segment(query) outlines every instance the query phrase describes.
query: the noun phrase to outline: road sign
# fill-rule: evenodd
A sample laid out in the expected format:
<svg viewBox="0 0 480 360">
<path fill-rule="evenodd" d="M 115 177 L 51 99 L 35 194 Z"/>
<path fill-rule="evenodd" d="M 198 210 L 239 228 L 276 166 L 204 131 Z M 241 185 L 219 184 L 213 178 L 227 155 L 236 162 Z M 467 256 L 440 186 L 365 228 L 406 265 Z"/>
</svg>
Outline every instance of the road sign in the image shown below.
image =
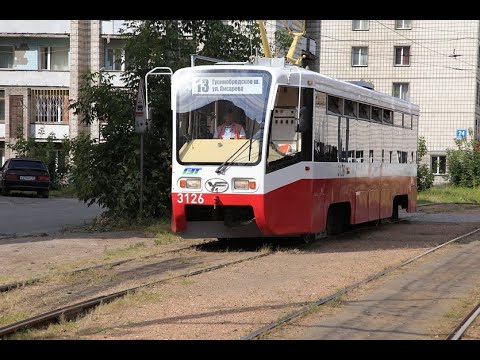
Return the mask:
<svg viewBox="0 0 480 360">
<path fill-rule="evenodd" d="M 459 140 L 463 138 L 466 138 L 467 136 L 467 130 L 465 129 L 457 129 L 456 132 L 456 139 Z"/>
<path fill-rule="evenodd" d="M 139 86 L 137 96 L 135 104 L 135 132 L 140 133 L 144 133 L 147 129 L 147 118 L 145 108 L 145 96 L 144 79 L 140 79 Z"/>
</svg>

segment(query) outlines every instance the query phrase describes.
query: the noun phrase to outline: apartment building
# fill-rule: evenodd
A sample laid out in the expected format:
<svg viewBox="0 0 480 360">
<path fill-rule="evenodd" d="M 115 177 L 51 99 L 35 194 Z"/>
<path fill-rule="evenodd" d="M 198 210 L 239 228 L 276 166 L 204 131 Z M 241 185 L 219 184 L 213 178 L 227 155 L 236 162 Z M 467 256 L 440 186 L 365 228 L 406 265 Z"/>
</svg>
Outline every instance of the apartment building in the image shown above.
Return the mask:
<svg viewBox="0 0 480 360">
<path fill-rule="evenodd" d="M 316 64 L 322 74 L 348 81 L 364 80 L 373 83 L 375 90 L 408 100 L 420 106 L 419 135 L 425 137 L 428 150 L 428 162 L 438 184 L 444 182 L 443 176 L 448 170 L 446 162 L 446 149 L 455 147 L 454 140 L 466 135 L 469 129 L 473 130 L 475 139 L 480 139 L 480 72 L 479 29 L 480 21 L 476 20 L 323 20 L 313 22 L 320 33 L 318 45 L 320 55 Z"/>
<path fill-rule="evenodd" d="M 25 138 L 33 138 L 37 141 L 45 141 L 50 134 L 54 134 L 58 147 L 61 152 L 61 140 L 65 137 L 73 138 L 80 132 L 90 133 L 92 137 L 99 137 L 99 124 L 85 126 L 75 114 L 68 108 L 70 101 L 78 98 L 79 87 L 82 74 L 89 71 L 105 71 L 113 74 L 115 86 L 123 86 L 120 75 L 124 69 L 124 40 L 120 32 L 124 22 L 120 20 L 0 20 L 0 159 L 3 165 L 4 160 L 15 155 L 7 146 L 16 136 L 18 130 L 21 126 Z"/>
</svg>

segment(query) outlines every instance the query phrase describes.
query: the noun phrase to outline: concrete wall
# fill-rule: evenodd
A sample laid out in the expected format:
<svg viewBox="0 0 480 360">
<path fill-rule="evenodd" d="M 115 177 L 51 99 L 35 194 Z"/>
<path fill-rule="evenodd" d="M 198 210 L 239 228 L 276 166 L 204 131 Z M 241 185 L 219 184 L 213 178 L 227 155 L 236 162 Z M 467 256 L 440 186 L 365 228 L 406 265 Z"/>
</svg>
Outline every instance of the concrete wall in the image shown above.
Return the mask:
<svg viewBox="0 0 480 360">
<path fill-rule="evenodd" d="M 322 20 L 320 73 L 347 81 L 356 80 L 371 80 L 375 86 L 375 90 L 392 94 L 392 82 L 405 82 L 410 84 L 410 100 L 420 106 L 419 135 L 425 136 L 426 144 L 430 154 L 445 154 L 445 150 L 454 146 L 456 128 L 475 128 L 475 117 L 479 118 L 479 108 L 475 105 L 476 99 L 477 60 L 479 43 L 478 39 L 479 20 L 412 20 L 412 30 L 395 30 L 393 20 L 369 20 L 369 31 L 352 31 L 352 20 Z M 352 67 L 352 46 L 368 46 L 368 67 Z M 394 66 L 394 46 L 411 46 L 410 66 Z M 457 57 L 450 56 L 454 50 Z"/>
<path fill-rule="evenodd" d="M 19 33 L 26 34 L 24 33 L 43 34 L 68 34 L 70 31 L 70 20 L 0 20 L 0 33 Z"/>
<path fill-rule="evenodd" d="M 20 86 L 43 87 L 68 87 L 70 83 L 70 76 L 69 72 L 45 71 L 20 71 L 16 70 L 10 71 L 2 70 L 0 73 L 0 86 Z"/>
<path fill-rule="evenodd" d="M 89 20 L 72 20 L 71 25 L 71 33 L 70 42 L 71 46 L 70 65 L 70 101 L 77 101 L 79 93 L 79 88 L 81 81 L 81 76 L 90 71 L 91 38 L 90 40 L 91 30 L 91 25 Z M 84 126 L 79 116 L 74 114 L 72 109 L 70 112 L 70 137 L 72 138 L 77 136 L 81 132 L 89 132 L 88 127 Z"/>
<path fill-rule="evenodd" d="M 61 140 L 69 136 L 69 124 L 48 124 L 34 123 L 30 125 L 30 137 L 38 139 L 47 139 L 50 134 L 54 134 L 55 138 Z"/>
</svg>

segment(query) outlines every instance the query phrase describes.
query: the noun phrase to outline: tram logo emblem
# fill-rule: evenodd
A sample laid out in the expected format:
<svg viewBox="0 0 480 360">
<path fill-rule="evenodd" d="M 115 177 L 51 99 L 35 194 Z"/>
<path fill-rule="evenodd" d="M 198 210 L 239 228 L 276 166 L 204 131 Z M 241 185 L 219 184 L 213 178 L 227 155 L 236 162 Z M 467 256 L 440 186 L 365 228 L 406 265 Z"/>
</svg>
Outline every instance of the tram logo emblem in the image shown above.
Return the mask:
<svg viewBox="0 0 480 360">
<path fill-rule="evenodd" d="M 209 179 L 205 184 L 206 190 L 213 193 L 222 193 L 228 190 L 228 186 L 229 187 L 227 182 L 221 179 Z"/>
<path fill-rule="evenodd" d="M 198 174 L 201 169 L 202 168 L 185 168 L 183 172 L 183 175 L 194 175 Z"/>
</svg>

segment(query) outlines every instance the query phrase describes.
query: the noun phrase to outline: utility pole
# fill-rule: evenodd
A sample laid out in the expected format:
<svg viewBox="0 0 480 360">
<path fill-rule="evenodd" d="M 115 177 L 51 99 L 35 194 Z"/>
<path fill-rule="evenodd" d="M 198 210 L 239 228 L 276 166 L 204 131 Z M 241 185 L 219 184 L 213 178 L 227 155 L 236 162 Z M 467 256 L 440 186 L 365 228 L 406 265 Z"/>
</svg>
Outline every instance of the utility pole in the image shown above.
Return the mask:
<svg viewBox="0 0 480 360">
<path fill-rule="evenodd" d="M 140 83 L 142 87 L 139 86 L 139 95 L 141 89 L 141 97 L 145 96 L 145 112 L 143 113 L 143 117 L 140 117 L 139 122 L 144 124 L 139 126 L 140 140 L 140 205 L 140 218 L 144 217 L 143 216 L 143 193 L 144 183 L 143 185 L 144 167 L 143 161 L 144 155 L 144 133 L 150 126 L 151 119 L 150 117 L 148 95 L 148 77 L 151 75 L 167 75 L 171 77 L 173 75 L 173 71 L 168 67 L 156 67 L 151 70 L 145 75 L 145 80 L 141 79 Z M 145 93 L 143 90 L 143 84 L 145 84 Z M 135 128 L 137 132 L 137 130 L 137 119 Z M 138 96 L 137 98 L 137 107 L 138 105 Z M 160 70 L 164 71 L 156 72 Z"/>
<path fill-rule="evenodd" d="M 147 116 L 145 113 L 145 101 L 144 80 L 140 79 L 136 102 L 135 105 L 135 132 L 140 133 L 140 184 L 139 207 L 139 217 L 142 218 L 143 216 L 143 178 L 144 138 L 144 133 L 147 129 Z"/>
</svg>

